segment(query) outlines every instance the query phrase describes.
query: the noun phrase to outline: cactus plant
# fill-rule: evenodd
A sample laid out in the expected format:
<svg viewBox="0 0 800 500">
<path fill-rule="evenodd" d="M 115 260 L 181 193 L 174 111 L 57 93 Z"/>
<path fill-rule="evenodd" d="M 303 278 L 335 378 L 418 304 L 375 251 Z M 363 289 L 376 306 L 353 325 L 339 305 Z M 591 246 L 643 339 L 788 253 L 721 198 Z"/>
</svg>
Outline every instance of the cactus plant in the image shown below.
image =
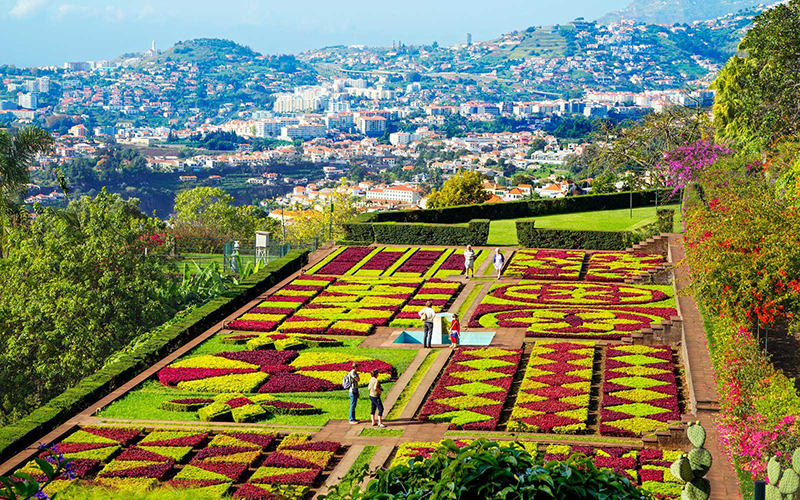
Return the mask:
<svg viewBox="0 0 800 500">
<path fill-rule="evenodd" d="M 708 500 L 710 493 L 710 483 L 704 476 L 709 472 L 712 462 L 711 453 L 703 447 L 706 439 L 706 433 L 700 422 L 688 424 L 687 431 L 687 436 L 694 447 L 688 454 L 684 454 L 670 466 L 670 471 L 675 477 L 685 482 L 681 496 L 682 500 Z M 800 463 L 800 454 L 797 459 Z"/>
<path fill-rule="evenodd" d="M 788 467 L 784 469 L 780 460 L 776 457 L 772 457 L 767 464 L 767 479 L 769 484 L 766 486 L 765 493 L 766 500 L 792 500 L 800 489 L 800 449 L 797 449 L 792 456 Z"/>
</svg>

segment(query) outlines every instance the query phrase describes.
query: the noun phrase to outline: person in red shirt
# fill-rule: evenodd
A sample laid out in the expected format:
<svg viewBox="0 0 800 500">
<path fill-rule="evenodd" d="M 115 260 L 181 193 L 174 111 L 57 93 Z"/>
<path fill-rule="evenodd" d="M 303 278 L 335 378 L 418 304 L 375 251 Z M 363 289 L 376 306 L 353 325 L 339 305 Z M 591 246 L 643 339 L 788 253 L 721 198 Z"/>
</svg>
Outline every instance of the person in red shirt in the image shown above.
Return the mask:
<svg viewBox="0 0 800 500">
<path fill-rule="evenodd" d="M 461 330 L 459 320 L 457 314 L 453 314 L 453 318 L 450 326 L 450 330 L 451 350 L 459 346 L 460 338 L 460 332 Z"/>
</svg>

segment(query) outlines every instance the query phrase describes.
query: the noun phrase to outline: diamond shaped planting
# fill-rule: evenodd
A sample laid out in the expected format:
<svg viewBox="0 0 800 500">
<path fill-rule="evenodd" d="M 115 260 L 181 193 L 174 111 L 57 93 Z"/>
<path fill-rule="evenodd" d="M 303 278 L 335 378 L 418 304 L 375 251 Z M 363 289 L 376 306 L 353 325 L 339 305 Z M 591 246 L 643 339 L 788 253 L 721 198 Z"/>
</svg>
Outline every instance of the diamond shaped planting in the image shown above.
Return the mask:
<svg viewBox="0 0 800 500">
<path fill-rule="evenodd" d="M 564 342 L 539 340 L 535 343 L 508 425 L 508 430 L 515 431 L 573 433 L 585 431 L 588 418 L 593 363 L 595 354 L 595 344 L 591 342 Z"/>
<path fill-rule="evenodd" d="M 463 348 L 456 351 L 446 367 L 444 372 L 420 411 L 419 419 L 450 423 L 451 428 L 494 430 L 496 426 L 515 373 L 521 357 L 521 350 L 510 350 L 494 348 Z"/>
<path fill-rule="evenodd" d="M 606 348 L 606 369 L 604 379 L 600 421 L 600 432 L 605 435 L 624 436 L 635 436 L 667 428 L 669 422 L 680 420 L 679 402 L 671 348 L 667 346 L 635 346 L 610 346 Z"/>
</svg>

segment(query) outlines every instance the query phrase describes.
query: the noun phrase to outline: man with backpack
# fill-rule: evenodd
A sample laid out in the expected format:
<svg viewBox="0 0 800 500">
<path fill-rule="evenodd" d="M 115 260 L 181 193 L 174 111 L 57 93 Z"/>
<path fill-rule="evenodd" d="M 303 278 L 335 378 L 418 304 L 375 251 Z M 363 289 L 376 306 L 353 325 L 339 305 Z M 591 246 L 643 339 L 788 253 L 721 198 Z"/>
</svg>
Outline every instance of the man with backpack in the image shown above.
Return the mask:
<svg viewBox="0 0 800 500">
<path fill-rule="evenodd" d="M 350 395 L 350 401 L 349 424 L 357 424 L 356 416 L 356 410 L 359 394 L 358 388 L 359 386 L 359 376 L 357 363 L 353 363 L 351 371 L 346 374 L 342 383 L 343 388 L 348 390 Z"/>
</svg>

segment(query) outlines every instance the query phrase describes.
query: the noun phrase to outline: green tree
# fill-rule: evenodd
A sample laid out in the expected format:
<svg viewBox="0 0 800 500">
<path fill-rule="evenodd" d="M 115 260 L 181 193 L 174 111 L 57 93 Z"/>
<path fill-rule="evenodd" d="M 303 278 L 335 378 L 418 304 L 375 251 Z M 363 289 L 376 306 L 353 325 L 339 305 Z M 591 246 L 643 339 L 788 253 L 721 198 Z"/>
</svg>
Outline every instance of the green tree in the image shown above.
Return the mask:
<svg viewBox="0 0 800 500">
<path fill-rule="evenodd" d="M 276 220 L 270 218 L 259 208 L 249 205 L 235 206 L 233 197 L 220 188 L 206 187 L 199 187 L 182 191 L 176 195 L 174 212 L 176 216 L 172 219 L 173 231 L 177 236 L 185 238 L 217 238 L 221 239 L 238 238 L 252 238 L 257 230 L 276 232 L 279 224 Z"/>
<path fill-rule="evenodd" d="M 441 189 L 432 191 L 427 201 L 427 208 L 442 208 L 459 205 L 482 203 L 489 199 L 490 195 L 483 187 L 483 178 L 478 172 L 460 172 L 445 181 Z"/>
<path fill-rule="evenodd" d="M 318 237 L 320 241 L 326 241 L 331 238 L 335 240 L 344 235 L 341 225 L 356 216 L 358 212 L 354 199 L 346 194 L 336 191 L 327 202 L 323 204 L 321 210 L 311 210 L 297 211 L 293 213 L 291 222 L 287 224 L 287 235 L 291 241 L 305 242 Z M 331 212 L 331 202 L 333 208 Z"/>
<path fill-rule="evenodd" d="M 76 381 L 100 368 L 107 356 L 124 346 L 138 335 L 166 321 L 176 312 L 181 298 L 169 294 L 169 281 L 158 260 L 145 257 L 145 249 L 159 245 L 164 222 L 146 217 L 138 210 L 138 200 L 127 200 L 103 190 L 96 198 L 85 197 L 72 202 L 66 210 L 36 207 L 37 216 L 29 227 L 11 228 L 8 257 L 0 260 L 0 274 L 4 278 L 0 291 L 0 397 L 0 424 L 5 424 L 63 391 Z"/>
<path fill-rule="evenodd" d="M 615 184 L 617 181 L 617 177 L 612 171 L 607 171 L 598 175 L 593 179 L 592 186 L 592 194 L 613 193 L 617 191 Z"/>
<path fill-rule="evenodd" d="M 23 200 L 26 188 L 26 184 L 30 182 L 30 178 L 28 169 L 36 154 L 48 150 L 54 141 L 49 134 L 40 128 L 28 127 L 13 135 L 5 130 L 0 130 L 0 258 L 6 251 L 6 233 L 8 228 L 23 223 L 26 213 L 21 212 L 19 208 Z"/>
<path fill-rule="evenodd" d="M 782 137 L 796 136 L 800 130 L 800 109 L 797 105 L 800 95 L 800 59 L 796 50 L 800 43 L 800 0 L 792 0 L 786 4 L 778 5 L 756 17 L 751 28 L 739 44 L 739 52 L 728 61 L 713 85 L 717 92 L 714 108 L 714 121 L 718 138 L 722 140 L 732 140 L 752 145 L 755 149 L 765 146 L 771 146 Z"/>
</svg>

